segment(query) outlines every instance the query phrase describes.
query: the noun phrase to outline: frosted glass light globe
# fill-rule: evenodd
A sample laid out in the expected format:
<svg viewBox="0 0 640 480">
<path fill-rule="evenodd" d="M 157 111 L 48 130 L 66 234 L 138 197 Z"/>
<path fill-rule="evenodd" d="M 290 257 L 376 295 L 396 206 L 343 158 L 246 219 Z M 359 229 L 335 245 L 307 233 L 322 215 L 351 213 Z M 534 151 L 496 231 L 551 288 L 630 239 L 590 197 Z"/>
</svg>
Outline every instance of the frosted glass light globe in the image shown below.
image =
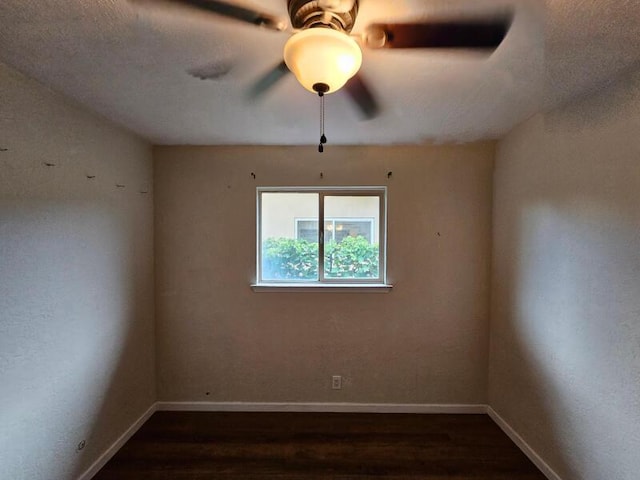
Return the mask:
<svg viewBox="0 0 640 480">
<path fill-rule="evenodd" d="M 347 81 L 357 73 L 362 63 L 362 52 L 356 41 L 346 34 L 332 29 L 316 27 L 301 31 L 290 37 L 284 48 L 284 61 L 305 89 L 315 93 L 314 84 L 326 84 L 330 89 L 325 93 L 332 93 L 343 87 Z"/>
</svg>

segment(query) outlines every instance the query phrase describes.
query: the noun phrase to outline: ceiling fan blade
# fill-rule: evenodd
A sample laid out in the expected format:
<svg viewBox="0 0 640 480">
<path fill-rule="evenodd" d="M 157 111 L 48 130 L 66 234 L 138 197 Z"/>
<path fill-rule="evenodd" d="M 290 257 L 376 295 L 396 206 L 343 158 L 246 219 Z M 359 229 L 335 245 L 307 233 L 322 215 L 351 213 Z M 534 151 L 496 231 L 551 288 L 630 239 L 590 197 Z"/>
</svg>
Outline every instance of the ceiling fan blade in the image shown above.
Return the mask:
<svg viewBox="0 0 640 480">
<path fill-rule="evenodd" d="M 262 96 L 280 80 L 290 73 L 289 69 L 286 65 L 284 61 L 282 61 L 266 73 L 255 82 L 249 92 L 249 98 L 256 99 Z"/>
<path fill-rule="evenodd" d="M 244 22 L 260 26 L 277 31 L 282 31 L 286 29 L 287 23 L 279 17 L 270 14 L 264 13 L 248 8 L 223 1 L 213 0 L 129 0 L 134 3 L 143 4 L 162 4 L 160 3 L 179 5 L 216 14 Z"/>
<path fill-rule="evenodd" d="M 439 48 L 488 49 L 492 50 L 497 48 L 506 36 L 511 24 L 511 17 L 492 17 L 485 20 L 437 21 L 418 23 L 379 23 L 370 25 L 367 29 L 365 35 L 365 44 L 370 48 Z"/>
<path fill-rule="evenodd" d="M 366 120 L 372 119 L 378 115 L 380 111 L 379 105 L 374 95 L 361 74 L 359 72 L 347 82 L 344 88 L 346 92 L 358 108 L 362 118 Z"/>
</svg>

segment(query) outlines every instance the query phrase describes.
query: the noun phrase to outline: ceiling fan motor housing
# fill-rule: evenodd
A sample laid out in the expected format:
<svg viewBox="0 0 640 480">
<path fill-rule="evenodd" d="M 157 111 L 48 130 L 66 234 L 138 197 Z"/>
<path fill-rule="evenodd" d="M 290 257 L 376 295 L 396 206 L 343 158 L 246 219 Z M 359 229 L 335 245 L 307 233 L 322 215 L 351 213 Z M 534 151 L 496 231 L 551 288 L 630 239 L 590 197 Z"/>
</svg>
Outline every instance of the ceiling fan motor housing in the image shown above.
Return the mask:
<svg viewBox="0 0 640 480">
<path fill-rule="evenodd" d="M 323 0 L 288 0 L 288 10 L 292 25 L 294 29 L 305 29 L 317 27 L 321 27 L 330 28 L 347 33 L 350 33 L 354 25 L 358 10 L 358 0 L 335 0 L 331 1 Z"/>
</svg>

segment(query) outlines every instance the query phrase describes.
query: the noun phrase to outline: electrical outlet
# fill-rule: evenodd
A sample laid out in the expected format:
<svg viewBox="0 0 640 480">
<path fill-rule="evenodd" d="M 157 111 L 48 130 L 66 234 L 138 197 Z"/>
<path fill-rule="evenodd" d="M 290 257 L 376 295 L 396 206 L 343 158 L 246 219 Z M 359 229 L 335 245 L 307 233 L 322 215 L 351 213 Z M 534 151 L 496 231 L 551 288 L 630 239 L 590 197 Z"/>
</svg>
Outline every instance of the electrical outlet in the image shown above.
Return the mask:
<svg viewBox="0 0 640 480">
<path fill-rule="evenodd" d="M 338 390 L 342 388 L 342 377 L 338 375 L 334 375 L 333 377 L 332 375 L 332 389 Z"/>
</svg>

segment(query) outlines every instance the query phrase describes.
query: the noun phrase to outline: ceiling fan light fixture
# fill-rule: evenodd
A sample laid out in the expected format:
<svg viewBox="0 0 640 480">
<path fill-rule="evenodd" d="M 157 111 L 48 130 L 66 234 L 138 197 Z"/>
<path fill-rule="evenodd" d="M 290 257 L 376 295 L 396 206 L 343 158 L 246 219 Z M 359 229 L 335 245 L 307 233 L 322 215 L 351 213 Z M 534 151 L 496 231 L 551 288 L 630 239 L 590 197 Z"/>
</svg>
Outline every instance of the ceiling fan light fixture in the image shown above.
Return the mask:
<svg viewBox="0 0 640 480">
<path fill-rule="evenodd" d="M 301 31 L 290 37 L 284 48 L 284 60 L 287 66 L 294 74 L 301 85 L 310 92 L 318 93 L 314 85 L 323 84 L 329 87 L 327 93 L 332 93 L 343 87 L 347 81 L 357 73 L 362 63 L 362 52 L 356 41 L 345 33 L 333 29 L 317 27 Z"/>
</svg>

